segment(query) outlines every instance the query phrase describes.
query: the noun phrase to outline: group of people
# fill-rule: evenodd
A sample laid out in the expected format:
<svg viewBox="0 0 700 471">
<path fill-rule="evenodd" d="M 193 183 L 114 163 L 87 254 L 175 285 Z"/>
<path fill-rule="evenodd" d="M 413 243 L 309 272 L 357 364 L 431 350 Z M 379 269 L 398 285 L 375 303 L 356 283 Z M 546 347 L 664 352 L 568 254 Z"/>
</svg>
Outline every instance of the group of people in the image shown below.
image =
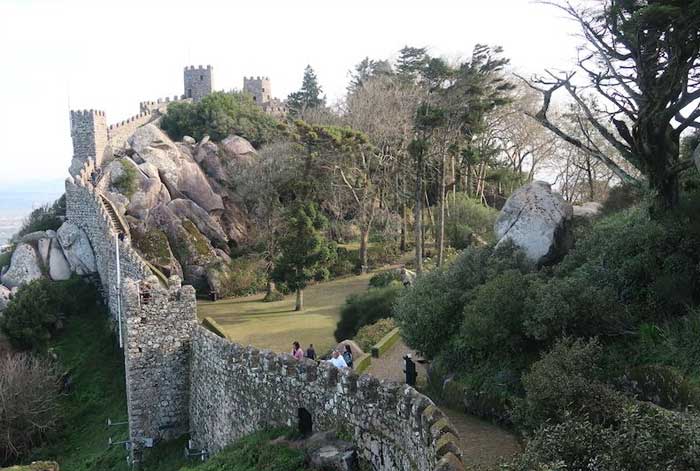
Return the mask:
<svg viewBox="0 0 700 471">
<path fill-rule="evenodd" d="M 353 354 L 350 346 L 346 344 L 342 353 L 336 349 L 332 352 L 332 356 L 328 361 L 336 367 L 340 369 L 347 368 L 353 368 Z M 310 344 L 305 353 L 298 341 L 293 341 L 293 348 L 291 353 L 294 358 L 301 360 L 304 358 L 308 358 L 312 360 L 316 360 L 316 353 L 312 343 Z"/>
</svg>

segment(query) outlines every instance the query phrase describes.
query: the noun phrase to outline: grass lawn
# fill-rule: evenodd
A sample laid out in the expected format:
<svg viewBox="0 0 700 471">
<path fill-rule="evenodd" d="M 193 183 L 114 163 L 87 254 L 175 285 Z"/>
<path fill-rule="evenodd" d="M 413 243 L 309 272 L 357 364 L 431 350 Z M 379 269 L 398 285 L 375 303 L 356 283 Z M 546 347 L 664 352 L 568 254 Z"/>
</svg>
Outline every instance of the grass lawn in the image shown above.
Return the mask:
<svg viewBox="0 0 700 471">
<path fill-rule="evenodd" d="M 291 351 L 291 343 L 297 339 L 305 350 L 309 343 L 313 343 L 318 354 L 322 354 L 336 344 L 333 334 L 339 319 L 340 309 L 348 295 L 367 290 L 369 279 L 374 273 L 357 276 L 352 276 L 311 286 L 304 290 L 304 312 L 294 312 L 295 294 L 290 294 L 280 301 L 268 303 L 261 301 L 265 294 L 261 294 L 240 298 L 231 298 L 215 302 L 203 301 L 198 302 L 198 314 L 200 318 L 211 317 L 221 325 L 230 339 L 244 345 L 250 345 L 279 352 Z"/>
</svg>

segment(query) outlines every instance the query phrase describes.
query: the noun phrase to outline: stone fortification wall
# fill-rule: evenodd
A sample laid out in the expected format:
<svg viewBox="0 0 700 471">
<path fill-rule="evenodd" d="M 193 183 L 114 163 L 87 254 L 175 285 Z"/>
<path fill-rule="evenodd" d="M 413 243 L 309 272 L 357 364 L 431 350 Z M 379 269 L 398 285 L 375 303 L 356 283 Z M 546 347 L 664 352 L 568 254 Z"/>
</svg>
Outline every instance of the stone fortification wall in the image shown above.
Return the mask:
<svg viewBox="0 0 700 471">
<path fill-rule="evenodd" d="M 111 314 L 116 318 L 118 307 L 116 265 L 116 244 L 119 243 L 121 273 L 123 278 L 143 279 L 150 275 L 150 271 L 141 258 L 131 246 L 128 239 L 118 240 L 117 236 L 118 232 L 114 223 L 101 200 L 99 192 L 93 185 L 92 178 L 96 166 L 94 160 L 89 159 L 77 175 L 66 180 L 66 210 L 67 220 L 75 224 L 86 232 L 92 246 L 101 283 L 106 296 L 106 300 Z"/>
<path fill-rule="evenodd" d="M 190 102 L 192 99 L 186 99 L 184 95 L 180 96 L 176 96 L 171 97 L 159 98 L 155 100 L 149 101 L 144 101 L 140 103 L 140 112 L 144 113 L 145 112 L 153 113 L 157 111 L 162 114 L 166 112 L 168 107 L 171 103 L 178 102 Z"/>
<path fill-rule="evenodd" d="M 380 381 L 369 375 L 360 376 L 349 370 L 339 370 L 325 362 L 317 363 L 310 360 L 298 361 L 289 356 L 237 345 L 199 326 L 194 329 L 192 340 L 190 421 L 192 438 L 199 447 L 215 453 L 236 439 L 267 426 L 292 425 L 297 424 L 300 408 L 311 414 L 314 431 L 343 428 L 351 433 L 359 454 L 371 463 L 374 470 L 463 470 L 456 434 L 440 410 L 427 398 L 408 386 Z"/>
<path fill-rule="evenodd" d="M 126 322 L 125 349 L 126 376 L 130 438 L 136 452 L 149 445 L 149 440 L 173 439 L 189 431 L 189 378 L 190 342 L 193 329 L 197 326 L 195 289 L 191 286 L 181 286 L 177 277 L 171 278 L 169 286 L 164 288 L 154 277 L 144 280 L 126 280 L 124 290 L 124 306 Z"/>
<path fill-rule="evenodd" d="M 194 66 L 185 67 L 183 75 L 184 87 L 184 94 L 186 98 L 191 98 L 196 102 L 200 100 L 211 93 L 213 89 L 213 80 L 212 75 L 213 69 L 211 65 L 204 67 L 201 65 L 195 68 Z"/>
<path fill-rule="evenodd" d="M 157 117 L 149 111 L 142 111 L 139 114 L 131 117 L 126 120 L 120 122 L 109 126 L 108 131 L 109 142 L 111 145 L 112 149 L 117 149 L 125 146 L 128 138 L 136 131 L 136 129 L 148 123 Z"/>
<path fill-rule="evenodd" d="M 161 284 L 131 245 L 127 235 L 120 241 L 117 225 L 108 213 L 100 194 L 93 184 L 95 162 L 90 158 L 77 175 L 66 180 L 66 199 L 67 219 L 85 231 L 93 248 L 99 277 L 111 316 L 116 321 L 120 308 L 122 315 L 121 331 L 124 344 L 129 426 L 132 455 L 137 460 L 142 448 L 163 439 L 173 438 L 187 432 L 189 399 L 189 350 L 191 331 L 196 323 L 196 302 L 194 289 L 190 286 L 182 287 L 177 277 L 170 278 L 167 288 Z M 121 273 L 121 299 L 117 287 L 116 244 L 119 244 L 119 258 Z"/>
</svg>

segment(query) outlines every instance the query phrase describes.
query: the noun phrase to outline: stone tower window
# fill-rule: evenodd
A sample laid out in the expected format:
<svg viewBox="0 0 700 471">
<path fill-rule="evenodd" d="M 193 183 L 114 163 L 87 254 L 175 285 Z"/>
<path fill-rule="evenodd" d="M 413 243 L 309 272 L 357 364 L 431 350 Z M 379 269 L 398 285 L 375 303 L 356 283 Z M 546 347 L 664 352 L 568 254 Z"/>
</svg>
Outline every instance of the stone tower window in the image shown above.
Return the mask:
<svg viewBox="0 0 700 471">
<path fill-rule="evenodd" d="M 204 76 L 202 75 L 200 75 L 200 81 L 203 81 L 204 80 Z"/>
</svg>

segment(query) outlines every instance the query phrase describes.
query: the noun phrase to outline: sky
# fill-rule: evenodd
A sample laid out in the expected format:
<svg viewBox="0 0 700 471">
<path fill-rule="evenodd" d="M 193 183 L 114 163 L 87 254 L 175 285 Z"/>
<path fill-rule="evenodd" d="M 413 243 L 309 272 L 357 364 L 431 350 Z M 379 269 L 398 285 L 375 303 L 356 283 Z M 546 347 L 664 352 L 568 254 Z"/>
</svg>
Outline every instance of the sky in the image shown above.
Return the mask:
<svg viewBox="0 0 700 471">
<path fill-rule="evenodd" d="M 514 69 L 526 75 L 549 69 L 571 69 L 576 55 L 576 26 L 554 8 L 524 0 L 359 0 L 341 2 L 329 0 L 208 1 L 150 0 L 131 1 L 0 0 L 0 181 L 0 185 L 14 188 L 64 180 L 72 155 L 69 125 L 69 109 L 97 109 L 105 111 L 110 124 L 139 113 L 139 102 L 183 93 L 182 75 L 185 65 L 213 65 L 214 89 L 242 88 L 243 76 L 270 76 L 273 95 L 282 98 L 300 87 L 304 66 L 311 64 L 330 103 L 342 98 L 349 79 L 349 71 L 366 56 L 376 59 L 393 58 L 404 45 L 427 47 L 432 55 L 454 60 L 468 58 L 475 43 L 502 46 Z"/>
</svg>

